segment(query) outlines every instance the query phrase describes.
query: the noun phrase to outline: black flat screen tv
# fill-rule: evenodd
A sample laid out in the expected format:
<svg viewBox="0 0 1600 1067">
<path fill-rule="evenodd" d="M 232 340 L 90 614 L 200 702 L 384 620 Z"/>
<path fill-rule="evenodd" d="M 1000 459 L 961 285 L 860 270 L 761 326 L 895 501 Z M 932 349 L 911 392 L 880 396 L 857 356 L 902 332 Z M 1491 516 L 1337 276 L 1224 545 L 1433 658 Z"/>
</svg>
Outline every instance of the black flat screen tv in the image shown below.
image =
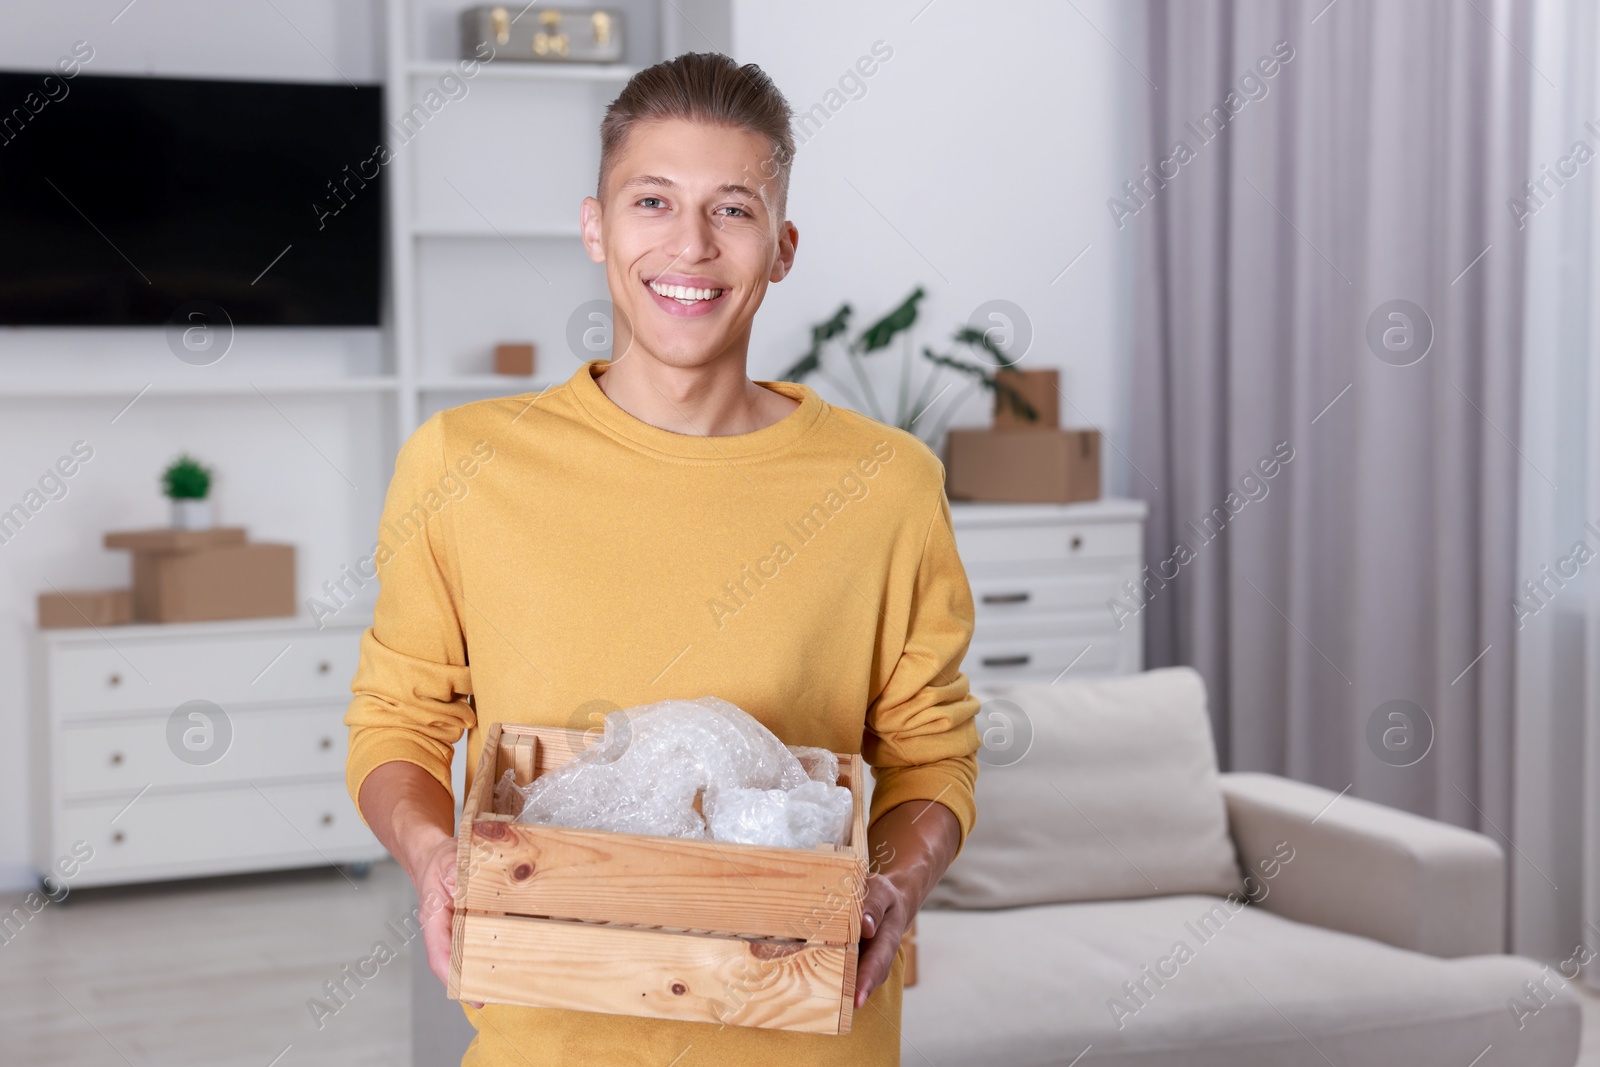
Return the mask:
<svg viewBox="0 0 1600 1067">
<path fill-rule="evenodd" d="M 80 326 L 162 325 L 197 300 L 221 306 L 235 325 L 308 326 L 378 326 L 382 280 L 383 173 L 371 161 L 382 134 L 382 90 L 376 85 L 327 84 L 0 72 L 0 324 Z"/>
</svg>

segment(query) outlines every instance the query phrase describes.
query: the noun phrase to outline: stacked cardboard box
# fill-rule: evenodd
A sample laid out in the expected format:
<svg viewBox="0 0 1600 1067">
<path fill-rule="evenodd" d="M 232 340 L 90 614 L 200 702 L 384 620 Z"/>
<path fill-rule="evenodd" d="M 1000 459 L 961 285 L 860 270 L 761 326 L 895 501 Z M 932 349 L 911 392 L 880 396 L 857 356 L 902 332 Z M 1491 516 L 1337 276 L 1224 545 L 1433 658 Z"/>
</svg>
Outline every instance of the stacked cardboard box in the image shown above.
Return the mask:
<svg viewBox="0 0 1600 1067">
<path fill-rule="evenodd" d="M 39 629 L 101 627 L 125 624 L 132 620 L 132 604 L 131 589 L 122 588 L 99 590 L 73 590 L 39 594 L 37 601 Z"/>
<path fill-rule="evenodd" d="M 296 615 L 294 546 L 286 544 L 249 542 L 243 527 L 220 527 L 206 530 L 156 529 L 107 533 L 104 539 L 105 548 L 131 550 L 133 575 L 132 618 L 152 622 L 183 622 Z"/>
<path fill-rule="evenodd" d="M 1059 425 L 1059 379 L 1057 370 L 1017 371 L 999 371 L 1002 381 L 1026 398 L 1039 417 L 1031 422 L 1014 414 L 1003 396 L 997 395 L 993 429 L 951 429 L 946 443 L 947 496 L 953 500 L 996 502 L 1039 502 L 1066 503 L 1097 499 L 1100 495 L 1100 433 L 1096 430 L 1062 429 Z"/>
</svg>

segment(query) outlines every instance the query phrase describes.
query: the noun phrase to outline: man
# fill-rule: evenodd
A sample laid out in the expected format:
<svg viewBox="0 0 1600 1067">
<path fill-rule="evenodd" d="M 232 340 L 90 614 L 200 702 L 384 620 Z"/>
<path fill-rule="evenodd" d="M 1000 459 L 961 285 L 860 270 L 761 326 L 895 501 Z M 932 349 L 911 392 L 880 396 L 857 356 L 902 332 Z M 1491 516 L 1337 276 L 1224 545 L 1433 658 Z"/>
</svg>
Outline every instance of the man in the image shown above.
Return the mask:
<svg viewBox="0 0 1600 1067">
<path fill-rule="evenodd" d="M 386 502 L 378 558 L 382 588 L 352 687 L 348 784 L 364 819 L 411 877 L 425 906 L 424 943 L 433 973 L 447 977 L 456 850 L 450 778 L 452 746 L 466 729 L 470 776 L 491 721 L 590 727 L 602 711 L 676 697 L 721 696 L 749 712 L 787 743 L 861 752 L 874 769 L 868 885 L 852 1032 L 833 1036 L 500 1005 L 463 1006 L 478 1032 L 465 1065 L 575 1064 L 898 1064 L 904 929 L 973 826 L 977 706 L 958 667 L 972 635 L 973 601 L 955 547 L 939 460 L 913 436 L 828 404 L 803 384 L 750 381 L 745 369 L 751 323 L 768 287 L 792 269 L 799 233 L 784 217 L 792 147 L 789 106 L 764 72 L 717 54 L 688 54 L 638 73 L 606 111 L 598 192 L 581 205 L 583 239 L 593 261 L 604 263 L 616 315 L 612 359 L 584 363 L 565 384 L 543 394 L 473 403 L 432 416 L 402 447 Z"/>
</svg>

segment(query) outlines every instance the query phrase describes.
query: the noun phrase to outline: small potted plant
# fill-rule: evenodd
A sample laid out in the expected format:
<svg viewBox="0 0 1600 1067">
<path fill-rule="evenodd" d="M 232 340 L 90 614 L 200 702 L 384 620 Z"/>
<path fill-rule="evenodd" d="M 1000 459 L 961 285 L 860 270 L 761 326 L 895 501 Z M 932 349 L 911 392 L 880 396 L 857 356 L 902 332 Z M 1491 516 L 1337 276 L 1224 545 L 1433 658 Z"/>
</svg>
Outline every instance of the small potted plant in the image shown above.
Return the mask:
<svg viewBox="0 0 1600 1067">
<path fill-rule="evenodd" d="M 185 453 L 172 462 L 163 473 L 162 482 L 165 494 L 171 502 L 171 526 L 176 529 L 209 529 L 212 525 L 211 502 L 208 497 L 213 472 Z"/>
</svg>

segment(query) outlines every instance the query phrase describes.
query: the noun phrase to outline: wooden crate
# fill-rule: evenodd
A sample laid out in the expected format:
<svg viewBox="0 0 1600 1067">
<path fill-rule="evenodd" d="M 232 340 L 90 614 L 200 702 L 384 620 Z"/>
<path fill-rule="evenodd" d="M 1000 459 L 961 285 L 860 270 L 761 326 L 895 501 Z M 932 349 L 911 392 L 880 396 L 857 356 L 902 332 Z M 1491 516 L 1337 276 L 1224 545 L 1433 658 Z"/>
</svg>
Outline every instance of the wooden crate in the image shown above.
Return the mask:
<svg viewBox="0 0 1600 1067">
<path fill-rule="evenodd" d="M 840 780 L 855 796 L 849 844 L 805 850 L 526 824 L 493 812 L 493 786 L 508 767 L 522 786 L 586 748 L 585 731 L 495 723 L 490 725 L 459 829 L 459 859 L 448 995 L 453 999 L 833 1034 L 850 1032 L 867 864 L 862 758 L 857 754 L 839 754 Z"/>
</svg>

